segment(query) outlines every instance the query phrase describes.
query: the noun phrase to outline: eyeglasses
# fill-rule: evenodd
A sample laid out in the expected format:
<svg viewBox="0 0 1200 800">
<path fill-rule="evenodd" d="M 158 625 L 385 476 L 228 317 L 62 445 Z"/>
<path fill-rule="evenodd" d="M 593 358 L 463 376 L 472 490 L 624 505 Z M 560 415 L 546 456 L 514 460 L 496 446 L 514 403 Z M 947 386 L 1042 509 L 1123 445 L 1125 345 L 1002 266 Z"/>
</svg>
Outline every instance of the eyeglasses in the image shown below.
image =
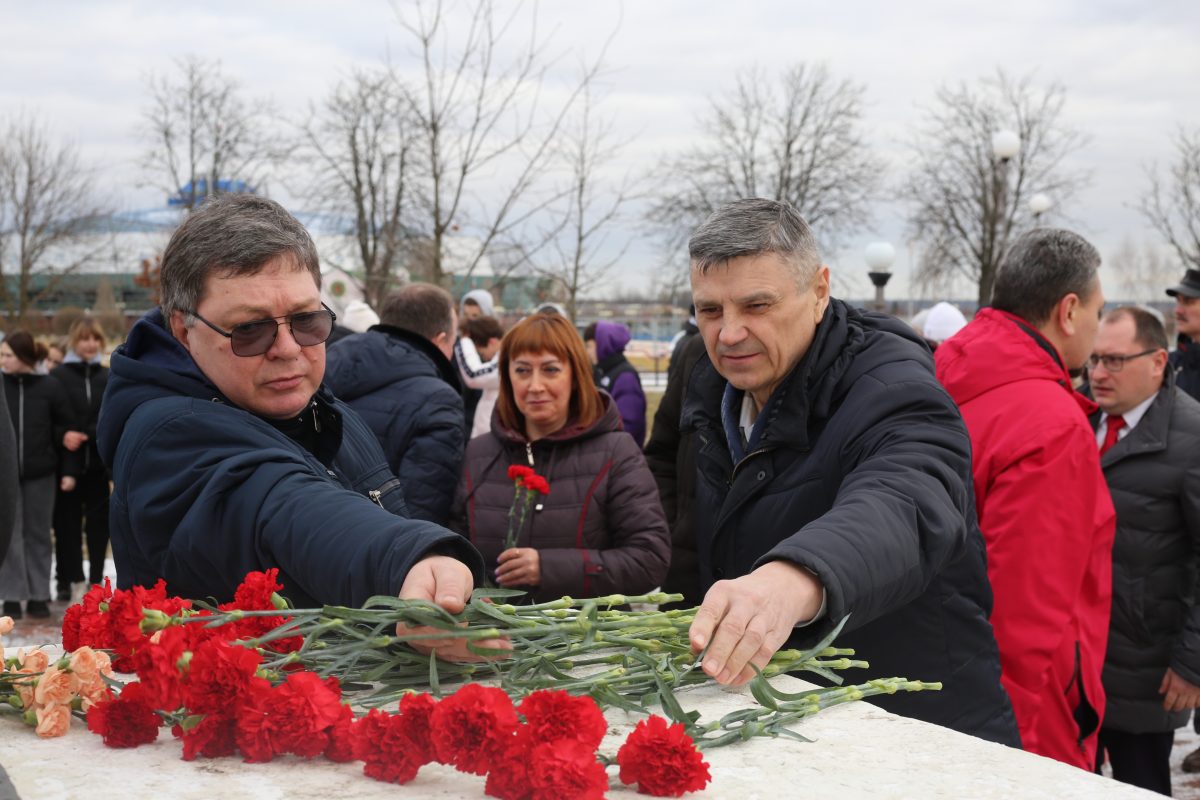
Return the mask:
<svg viewBox="0 0 1200 800">
<path fill-rule="evenodd" d="M 1113 373 L 1121 371 L 1127 361 L 1158 352 L 1158 348 L 1151 348 L 1138 353 L 1127 355 L 1100 355 L 1094 354 L 1089 357 L 1088 362 L 1089 369 L 1094 369 L 1102 363 L 1107 371 Z"/>
<path fill-rule="evenodd" d="M 266 353 L 273 345 L 277 337 L 278 327 L 286 321 L 292 336 L 301 347 L 309 347 L 324 343 L 331 335 L 337 315 L 323 302 L 321 310 L 300 313 L 252 321 L 235 325 L 231 331 L 223 330 L 194 311 L 187 312 L 224 337 L 230 339 L 232 352 L 238 357 L 251 357 Z"/>
</svg>

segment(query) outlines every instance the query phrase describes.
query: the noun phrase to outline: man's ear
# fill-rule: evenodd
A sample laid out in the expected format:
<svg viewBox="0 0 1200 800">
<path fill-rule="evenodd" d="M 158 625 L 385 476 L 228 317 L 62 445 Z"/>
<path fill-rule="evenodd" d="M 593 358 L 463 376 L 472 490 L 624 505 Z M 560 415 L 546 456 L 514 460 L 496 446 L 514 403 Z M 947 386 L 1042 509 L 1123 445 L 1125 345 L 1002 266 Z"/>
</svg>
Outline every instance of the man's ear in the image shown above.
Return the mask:
<svg viewBox="0 0 1200 800">
<path fill-rule="evenodd" d="M 1055 309 L 1055 322 L 1059 330 L 1064 336 L 1069 337 L 1075 334 L 1081 313 L 1086 313 L 1078 296 L 1074 293 L 1069 293 L 1060 300 Z"/>
<path fill-rule="evenodd" d="M 185 316 L 183 312 L 179 310 L 172 311 L 169 323 L 172 335 L 182 344 L 184 348 L 191 352 L 188 337 L 190 330 L 185 324 Z"/>
<path fill-rule="evenodd" d="M 816 311 L 816 322 L 819 324 L 830 301 L 830 271 L 828 265 L 822 265 L 814 278 L 813 289 L 817 298 Z"/>
</svg>

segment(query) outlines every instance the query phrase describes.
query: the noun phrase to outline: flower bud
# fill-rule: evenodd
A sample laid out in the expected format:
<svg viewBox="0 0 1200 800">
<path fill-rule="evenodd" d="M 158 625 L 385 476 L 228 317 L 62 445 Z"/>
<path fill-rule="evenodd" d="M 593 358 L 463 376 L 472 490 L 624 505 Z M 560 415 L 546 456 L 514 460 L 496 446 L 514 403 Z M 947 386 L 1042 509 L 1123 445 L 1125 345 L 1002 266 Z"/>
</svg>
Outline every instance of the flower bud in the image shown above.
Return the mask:
<svg viewBox="0 0 1200 800">
<path fill-rule="evenodd" d="M 166 613 L 155 609 L 143 609 L 143 618 L 140 623 L 140 629 L 143 633 L 148 634 L 163 630 L 170 625 L 171 619 Z"/>
</svg>

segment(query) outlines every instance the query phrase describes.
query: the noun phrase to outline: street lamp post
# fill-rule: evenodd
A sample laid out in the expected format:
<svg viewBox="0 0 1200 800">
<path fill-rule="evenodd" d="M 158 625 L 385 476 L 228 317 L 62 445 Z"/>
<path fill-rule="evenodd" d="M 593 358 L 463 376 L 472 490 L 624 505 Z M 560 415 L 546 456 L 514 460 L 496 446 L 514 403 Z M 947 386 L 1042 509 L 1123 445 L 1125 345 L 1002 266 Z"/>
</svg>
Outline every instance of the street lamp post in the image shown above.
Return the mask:
<svg viewBox="0 0 1200 800">
<path fill-rule="evenodd" d="M 1034 222 L 1035 226 L 1039 224 L 1041 215 L 1047 211 L 1053 204 L 1049 196 L 1043 193 L 1037 193 L 1032 196 L 1029 201 L 1029 207 L 1034 217 Z"/>
<path fill-rule="evenodd" d="M 996 271 L 1003 256 L 1004 246 L 1007 239 L 1006 223 L 1007 217 L 1007 188 L 1009 163 L 1020 151 L 1021 142 L 1018 134 L 1010 130 L 1001 130 L 994 133 L 991 140 L 993 156 L 991 166 L 992 188 L 992 209 L 987 222 L 981 273 L 979 302 L 982 306 L 990 301 Z"/>
<path fill-rule="evenodd" d="M 868 276 L 875 287 L 876 292 L 873 310 L 885 314 L 887 308 L 884 296 L 884 288 L 891 277 L 890 267 L 895 257 L 894 247 L 888 242 L 876 242 L 867 246 L 864 252 L 864 257 L 869 268 Z"/>
</svg>

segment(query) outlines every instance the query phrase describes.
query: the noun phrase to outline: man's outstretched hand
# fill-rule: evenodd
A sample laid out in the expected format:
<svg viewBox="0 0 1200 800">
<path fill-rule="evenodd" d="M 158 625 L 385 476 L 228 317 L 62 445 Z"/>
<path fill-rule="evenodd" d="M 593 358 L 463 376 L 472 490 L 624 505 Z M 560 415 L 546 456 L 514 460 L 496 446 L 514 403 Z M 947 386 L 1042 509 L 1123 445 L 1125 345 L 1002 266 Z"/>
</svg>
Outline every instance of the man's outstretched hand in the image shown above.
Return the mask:
<svg viewBox="0 0 1200 800">
<path fill-rule="evenodd" d="M 738 685 L 748 682 L 755 674 L 754 666 L 762 669 L 790 636 L 796 623 L 812 619 L 820 611 L 823 585 L 813 574 L 787 561 L 772 561 L 740 578 L 718 582 L 709 590 L 695 616 L 689 632 L 693 652 L 698 654 L 708 648 L 702 664 L 703 671 L 720 683 Z"/>
<path fill-rule="evenodd" d="M 466 565 L 452 557 L 433 555 L 420 560 L 412 567 L 399 592 L 400 599 L 422 599 L 435 603 L 451 613 L 458 613 L 463 610 L 474 588 L 472 573 Z M 423 653 L 434 652 L 440 659 L 463 662 L 485 661 L 489 658 L 470 652 L 467 647 L 467 639 L 447 638 L 412 642 L 413 647 Z M 481 640 L 475 644 L 481 648 L 512 650 L 511 642 L 506 639 Z M 396 635 L 435 633 L 438 629 L 427 627 L 411 627 L 397 624 Z"/>
</svg>

